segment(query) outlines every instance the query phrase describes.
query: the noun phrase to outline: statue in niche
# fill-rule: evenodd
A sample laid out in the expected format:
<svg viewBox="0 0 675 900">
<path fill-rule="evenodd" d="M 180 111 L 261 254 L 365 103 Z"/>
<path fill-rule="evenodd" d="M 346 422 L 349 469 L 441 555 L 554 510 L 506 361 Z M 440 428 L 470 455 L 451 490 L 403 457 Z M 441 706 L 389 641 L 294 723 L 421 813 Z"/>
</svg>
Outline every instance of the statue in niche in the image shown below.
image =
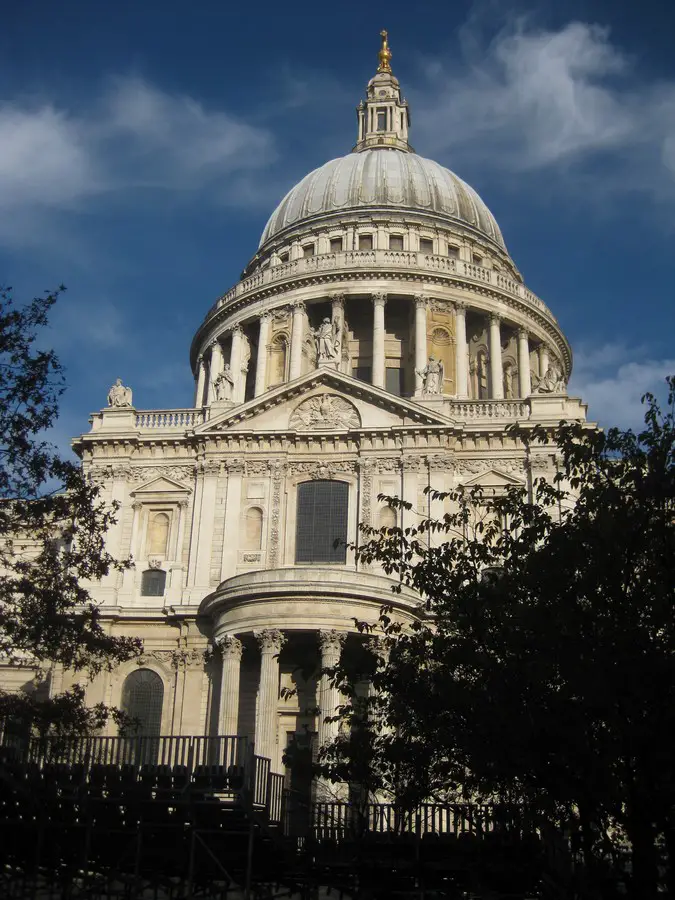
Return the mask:
<svg viewBox="0 0 675 900">
<path fill-rule="evenodd" d="M 117 378 L 115 382 L 108 392 L 108 406 L 114 408 L 132 407 L 132 388 L 123 385 L 121 378 Z"/>
<path fill-rule="evenodd" d="M 513 365 L 507 362 L 504 367 L 504 399 L 514 399 L 515 394 L 514 391 L 514 376 L 515 374 Z"/>
<path fill-rule="evenodd" d="M 433 356 L 429 356 L 427 366 L 422 370 L 416 370 L 417 374 L 423 379 L 423 392 L 430 394 L 442 394 L 443 390 L 444 368 L 443 362 Z"/>
<path fill-rule="evenodd" d="M 234 379 L 231 370 L 230 364 L 226 363 L 222 372 L 217 377 L 214 384 L 214 391 L 216 401 L 232 400 L 234 388 Z"/>
<path fill-rule="evenodd" d="M 354 428 L 360 426 L 360 418 L 356 409 L 345 399 L 335 395 L 323 394 L 311 398 L 300 404 L 291 415 L 289 424 L 290 428 Z"/>
<path fill-rule="evenodd" d="M 533 389 L 533 393 L 566 393 L 566 382 L 561 368 L 557 361 L 553 360 L 543 376 L 532 375 Z"/>
<path fill-rule="evenodd" d="M 316 352 L 317 366 L 328 363 L 333 363 L 339 358 L 340 346 L 340 330 L 339 323 L 337 319 L 333 322 L 328 317 L 324 317 L 320 326 L 316 329 L 312 329 Z"/>
</svg>

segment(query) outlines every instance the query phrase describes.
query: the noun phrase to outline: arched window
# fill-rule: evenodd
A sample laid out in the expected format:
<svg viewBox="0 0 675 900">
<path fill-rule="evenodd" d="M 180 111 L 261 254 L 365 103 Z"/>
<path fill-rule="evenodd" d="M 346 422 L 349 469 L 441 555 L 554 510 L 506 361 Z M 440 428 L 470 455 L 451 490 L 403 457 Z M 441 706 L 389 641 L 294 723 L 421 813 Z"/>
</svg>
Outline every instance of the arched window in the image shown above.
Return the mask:
<svg viewBox="0 0 675 900">
<path fill-rule="evenodd" d="M 159 597 L 164 595 L 166 583 L 166 571 L 159 569 L 149 569 L 142 572 L 141 587 L 141 596 Z"/>
<path fill-rule="evenodd" d="M 243 543 L 243 549 L 248 550 L 260 550 L 262 545 L 262 535 L 263 513 L 259 507 L 251 507 L 246 511 L 245 516 Z"/>
<path fill-rule="evenodd" d="M 166 559 L 170 524 L 170 518 L 168 514 L 164 512 L 150 513 L 147 534 L 147 556 L 159 556 Z"/>
<path fill-rule="evenodd" d="M 287 380 L 287 339 L 285 334 L 281 333 L 276 335 L 269 346 L 268 379 L 268 386 L 271 387 L 283 383 Z"/>
<path fill-rule="evenodd" d="M 346 549 L 348 510 L 348 496 L 349 486 L 345 482 L 326 480 L 317 480 L 299 484 L 297 496 L 296 533 L 296 546 L 295 559 L 296 563 L 331 563 L 344 564 L 346 560 Z"/>
<path fill-rule="evenodd" d="M 155 672 L 146 668 L 140 668 L 127 676 L 123 685 L 121 706 L 124 713 L 137 721 L 137 729 L 135 734 L 142 736 L 155 737 L 159 736 L 161 731 L 162 712 L 164 688 L 161 677 Z"/>
</svg>

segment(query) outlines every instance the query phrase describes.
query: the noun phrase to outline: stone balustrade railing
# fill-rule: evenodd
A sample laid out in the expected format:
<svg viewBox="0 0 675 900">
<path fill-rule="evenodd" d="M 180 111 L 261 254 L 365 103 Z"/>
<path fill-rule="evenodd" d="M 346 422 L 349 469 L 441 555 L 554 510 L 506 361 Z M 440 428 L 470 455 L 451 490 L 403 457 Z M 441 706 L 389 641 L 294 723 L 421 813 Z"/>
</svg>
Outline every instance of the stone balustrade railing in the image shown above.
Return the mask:
<svg viewBox="0 0 675 900">
<path fill-rule="evenodd" d="M 515 421 L 530 418 L 530 407 L 526 401 L 518 400 L 487 400 L 477 401 L 471 400 L 469 401 L 453 401 L 450 411 L 450 416 L 455 419 L 464 420 L 486 419 Z"/>
<path fill-rule="evenodd" d="M 136 414 L 136 427 L 140 429 L 172 429 L 177 430 L 190 428 L 203 424 L 205 420 L 205 412 L 201 409 L 175 409 L 171 410 L 139 410 Z"/>
<path fill-rule="evenodd" d="M 244 295 L 260 288 L 291 277 L 333 270 L 343 272 L 352 268 L 378 268 L 399 267 L 439 272 L 471 279 L 494 287 L 522 300 L 557 324 L 557 321 L 544 302 L 522 284 L 511 279 L 498 271 L 449 257 L 414 251 L 371 250 L 367 251 L 345 251 L 322 254 L 290 261 L 266 268 L 244 279 L 219 298 L 207 315 L 207 319 L 217 310 L 222 308 Z"/>
</svg>

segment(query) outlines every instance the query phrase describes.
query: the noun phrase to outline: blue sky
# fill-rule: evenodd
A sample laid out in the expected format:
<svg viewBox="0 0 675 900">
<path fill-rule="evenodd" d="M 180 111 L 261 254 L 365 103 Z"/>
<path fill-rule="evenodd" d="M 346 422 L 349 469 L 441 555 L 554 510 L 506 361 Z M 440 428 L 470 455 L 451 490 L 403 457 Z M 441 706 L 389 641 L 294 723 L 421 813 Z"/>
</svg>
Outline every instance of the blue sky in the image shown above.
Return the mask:
<svg viewBox="0 0 675 900">
<path fill-rule="evenodd" d="M 255 249 L 265 221 L 282 195 L 309 170 L 349 150 L 355 141 L 355 107 L 375 69 L 379 30 L 388 27 L 394 66 L 412 109 L 412 142 L 418 152 L 446 164 L 476 188 L 497 217 L 509 248 L 527 283 L 555 312 L 576 351 L 572 390 L 590 402 L 590 415 L 605 424 L 640 422 L 639 396 L 675 370 L 675 58 L 672 53 L 675 4 L 666 0 L 542 0 L 536 3 L 453 0 L 375 5 L 345 0 L 337 6 L 312 3 L 236 5 L 218 0 L 118 0 L 113 4 L 76 0 L 24 0 L 3 9 L 0 61 L 0 282 L 13 285 L 19 300 L 64 281 L 68 288 L 47 337 L 67 366 L 69 385 L 56 435 L 59 442 L 87 428 L 87 414 L 103 405 L 108 387 L 119 374 L 133 389 L 138 408 L 188 406 L 193 398 L 187 351 L 194 331 L 216 297 L 232 286 Z"/>
</svg>

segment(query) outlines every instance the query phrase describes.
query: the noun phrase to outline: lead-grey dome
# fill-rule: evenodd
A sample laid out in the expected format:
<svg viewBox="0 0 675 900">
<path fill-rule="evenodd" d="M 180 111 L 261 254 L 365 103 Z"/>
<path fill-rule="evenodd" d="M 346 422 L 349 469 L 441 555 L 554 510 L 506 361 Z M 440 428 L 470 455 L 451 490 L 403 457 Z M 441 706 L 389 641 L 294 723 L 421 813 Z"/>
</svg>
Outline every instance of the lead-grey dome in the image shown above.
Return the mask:
<svg viewBox="0 0 675 900">
<path fill-rule="evenodd" d="M 366 208 L 388 208 L 422 212 L 451 219 L 475 227 L 505 250 L 504 240 L 495 218 L 475 191 L 454 173 L 437 163 L 413 153 L 395 149 L 368 149 L 329 161 L 306 176 L 290 190 L 272 214 L 262 234 L 260 246 L 285 229 L 302 221 L 321 217 L 327 214 Z"/>
</svg>

